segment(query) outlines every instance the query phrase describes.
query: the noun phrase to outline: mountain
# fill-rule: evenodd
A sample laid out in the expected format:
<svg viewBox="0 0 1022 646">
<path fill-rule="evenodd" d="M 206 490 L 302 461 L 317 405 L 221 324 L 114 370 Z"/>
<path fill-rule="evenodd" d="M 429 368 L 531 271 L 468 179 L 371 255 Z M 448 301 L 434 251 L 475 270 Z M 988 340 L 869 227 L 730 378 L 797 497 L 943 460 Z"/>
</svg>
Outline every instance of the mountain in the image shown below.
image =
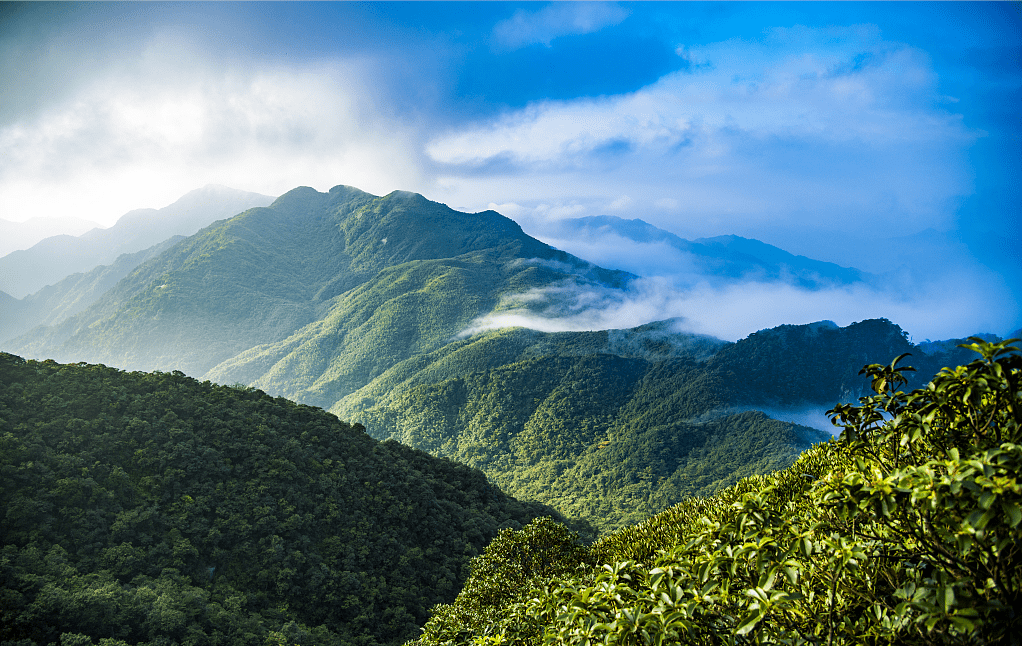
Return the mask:
<svg viewBox="0 0 1022 646">
<path fill-rule="evenodd" d="M 161 209 L 140 209 L 129 212 L 107 229 L 95 228 L 79 236 L 61 235 L 46 238 L 27 249 L 15 251 L 0 258 L 0 290 L 18 298 L 34 293 L 46 285 L 51 285 L 74 273 L 86 272 L 97 266 L 111 264 L 121 255 L 146 249 L 176 235 L 190 235 L 216 220 L 232 216 L 251 207 L 269 204 L 274 198 L 215 185 L 210 185 L 188 193 L 173 204 Z"/>
<path fill-rule="evenodd" d="M 63 233 L 68 233 L 72 235 L 80 235 L 95 228 L 101 228 L 98 223 L 80 218 L 48 218 L 37 217 L 21 222 L 14 222 L 0 218 L 0 257 L 17 250 L 26 249 L 46 238 Z"/>
<path fill-rule="evenodd" d="M 391 442 L 380 443 L 324 411 L 271 397 L 254 389 L 219 386 L 173 373 L 127 373 L 103 366 L 28 361 L 0 352 L 0 555 L 0 642 L 7 644 L 129 644 L 222 643 L 314 643 L 340 646 L 398 644 L 417 636 L 433 604 L 453 601 L 468 574 L 467 564 L 502 528 L 517 529 L 538 516 L 558 516 L 541 505 L 520 503 L 490 484 L 479 471 Z"/>
<path fill-rule="evenodd" d="M 1005 343 L 977 343 L 980 356 L 961 369 L 934 375 L 925 388 L 908 391 L 887 365 L 870 368 L 871 396 L 838 413 L 846 431 L 840 440 L 812 446 L 788 469 L 746 479 L 710 497 L 689 499 L 653 517 L 585 546 L 565 527 L 543 518 L 518 531 L 503 531 L 472 564 L 472 574 L 455 603 L 436 607 L 420 638 L 407 646 L 482 643 L 722 644 L 765 643 L 856 645 L 863 644 L 1018 644 L 1022 582 L 1022 490 L 1017 483 L 1022 464 L 1020 419 L 1015 409 L 1022 392 L 1022 356 L 1006 352 Z"/>
<path fill-rule="evenodd" d="M 544 229 L 542 237 L 559 247 L 606 266 L 617 267 L 642 275 L 664 275 L 683 276 L 692 281 L 704 280 L 715 283 L 753 280 L 763 282 L 785 281 L 807 289 L 817 289 L 837 285 L 845 285 L 873 279 L 870 275 L 859 270 L 795 255 L 766 243 L 733 235 L 687 240 L 639 219 L 627 219 L 604 215 L 560 220 Z M 620 250 L 622 241 L 628 245 L 623 255 Z M 664 248 L 672 250 L 674 254 L 664 254 Z"/>
<path fill-rule="evenodd" d="M 857 372 L 865 363 L 884 362 L 912 348 L 901 329 L 888 321 L 867 321 L 841 329 L 829 322 L 763 331 L 735 344 L 678 331 L 678 321 L 664 321 L 625 331 L 545 333 L 519 328 L 470 333 L 477 319 L 498 312 L 527 310 L 546 298 L 589 287 L 626 292 L 634 275 L 602 269 L 527 236 L 516 223 L 494 212 L 461 213 L 412 193 L 398 192 L 380 197 L 340 185 L 325 193 L 298 187 L 274 201 L 208 227 L 140 264 L 87 309 L 5 343 L 6 349 L 28 356 L 103 363 L 127 369 L 178 370 L 216 382 L 252 385 L 274 395 L 325 408 L 383 440 L 389 438 L 477 467 L 513 495 L 543 501 L 607 531 L 664 509 L 690 495 L 712 493 L 746 475 L 782 467 L 828 433 L 801 425 L 808 410 L 818 418 L 833 400 L 858 396 L 867 385 Z"/>
<path fill-rule="evenodd" d="M 264 208 L 256 208 L 202 230 L 140 266 L 86 310 L 69 319 L 7 343 L 8 349 L 31 356 L 95 361 L 133 369 L 178 369 L 197 376 L 207 373 L 222 382 L 252 383 L 267 372 L 286 375 L 276 382 L 274 392 L 288 395 L 309 389 L 309 402 L 335 401 L 377 376 L 396 362 L 441 347 L 479 316 L 501 306 L 501 297 L 556 283 L 622 285 L 630 278 L 626 273 L 603 270 L 526 236 L 516 224 L 492 211 L 468 215 L 403 191 L 379 198 L 350 187 L 337 186 L 327 194 L 299 187 Z"/>
<path fill-rule="evenodd" d="M 363 424 L 374 437 L 388 438 L 475 466 L 511 495 L 548 503 L 567 515 L 582 518 L 601 531 L 614 530 L 657 513 L 692 495 L 711 495 L 745 476 L 784 468 L 813 443 L 829 439 L 832 433 L 794 423 L 810 409 L 823 421 L 823 412 L 837 401 L 853 401 L 868 391 L 870 383 L 858 373 L 864 364 L 883 363 L 914 349 L 900 328 L 887 320 L 868 320 L 841 328 L 830 322 L 773 328 L 734 343 L 678 332 L 672 320 L 626 330 L 548 334 L 519 328 L 488 332 L 448 344 L 436 352 L 407 359 L 332 407 L 339 417 Z M 923 375 L 938 370 L 940 358 L 920 357 L 913 361 Z"/>
<path fill-rule="evenodd" d="M 37 292 L 18 300 L 0 291 L 0 341 L 16 337 L 39 325 L 56 325 L 91 305 L 136 267 L 183 240 L 183 236 L 175 236 L 145 250 L 119 256 L 111 265 L 100 265 L 87 272 L 73 274 L 53 285 L 45 287 Z"/>
</svg>

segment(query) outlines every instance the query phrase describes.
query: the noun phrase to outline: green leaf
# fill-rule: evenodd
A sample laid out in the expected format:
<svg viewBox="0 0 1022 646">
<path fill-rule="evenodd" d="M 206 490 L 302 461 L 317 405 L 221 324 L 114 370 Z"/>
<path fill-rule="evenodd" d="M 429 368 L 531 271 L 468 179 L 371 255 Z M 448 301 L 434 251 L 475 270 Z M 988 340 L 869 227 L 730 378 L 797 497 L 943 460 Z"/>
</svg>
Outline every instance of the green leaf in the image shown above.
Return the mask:
<svg viewBox="0 0 1022 646">
<path fill-rule="evenodd" d="M 735 635 L 745 635 L 752 631 L 763 617 L 762 612 L 756 611 L 747 615 L 738 625 L 735 631 Z"/>
<path fill-rule="evenodd" d="M 1008 519 L 1008 526 L 1012 528 L 1017 527 L 1022 520 L 1022 509 L 1019 505 L 1002 501 L 1001 505 L 1004 512 Z"/>
</svg>

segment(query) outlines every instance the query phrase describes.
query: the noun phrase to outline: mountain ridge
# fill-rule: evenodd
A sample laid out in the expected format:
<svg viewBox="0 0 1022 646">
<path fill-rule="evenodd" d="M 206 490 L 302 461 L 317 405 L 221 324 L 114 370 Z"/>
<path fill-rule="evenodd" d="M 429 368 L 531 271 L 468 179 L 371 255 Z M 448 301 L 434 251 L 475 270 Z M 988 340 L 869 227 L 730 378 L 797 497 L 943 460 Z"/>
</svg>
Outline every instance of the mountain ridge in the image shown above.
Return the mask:
<svg viewBox="0 0 1022 646">
<path fill-rule="evenodd" d="M 97 266 L 112 264 L 121 254 L 137 252 L 161 243 L 176 235 L 189 235 L 216 220 L 234 215 L 252 206 L 273 201 L 271 197 L 215 185 L 208 185 L 186 194 L 170 205 L 161 209 L 138 209 L 127 212 L 110 228 L 94 228 L 79 236 L 59 235 L 45 238 L 27 249 L 14 251 L 0 258 L 0 289 L 18 298 L 29 295 L 74 273 L 86 272 Z"/>
<path fill-rule="evenodd" d="M 497 305 L 498 292 L 504 293 L 571 277 L 568 273 L 541 266 L 514 265 L 514 261 L 535 258 L 565 265 L 583 279 L 623 283 L 628 275 L 598 268 L 527 236 L 518 225 L 492 211 L 468 215 L 404 191 L 377 198 L 352 187 L 339 186 L 324 194 L 303 186 L 288 192 L 268 207 L 258 207 L 205 228 L 136 269 L 88 309 L 53 328 L 14 341 L 7 346 L 34 356 L 47 353 L 62 358 L 89 357 L 97 361 L 138 368 L 177 368 L 198 376 L 240 352 L 261 344 L 278 342 L 322 318 L 342 295 L 377 280 L 376 294 L 399 309 L 412 306 L 375 277 L 387 270 L 395 281 L 399 264 L 424 279 L 423 263 L 441 266 L 446 258 L 460 258 L 461 269 L 472 269 L 462 278 L 492 282 L 482 305 L 464 302 L 458 323 L 448 324 L 443 340 L 457 332 L 466 322 Z M 172 341 L 188 349 L 185 361 Z M 203 339 L 188 338 L 199 330 Z"/>
<path fill-rule="evenodd" d="M 592 288 L 625 294 L 637 275 L 603 268 L 532 238 L 517 224 L 495 212 L 462 213 L 413 193 L 397 191 L 381 197 L 341 184 L 325 192 L 299 186 L 270 203 L 214 223 L 140 264 L 86 310 L 6 343 L 10 351 L 31 356 L 116 365 L 126 369 L 176 370 L 221 383 L 238 383 L 323 408 L 364 427 L 377 439 L 395 439 L 480 468 L 514 495 L 542 500 L 607 530 L 656 512 L 686 496 L 716 491 L 742 474 L 782 468 L 811 443 L 829 437 L 813 429 L 763 413 L 817 407 L 866 392 L 859 368 L 913 350 L 903 330 L 886 319 L 865 321 L 840 328 L 830 322 L 766 329 L 733 344 L 680 331 L 678 319 L 621 330 L 549 333 L 513 328 L 474 332 L 479 317 L 544 308 L 550 299 L 564 298 L 568 309 L 588 306 L 571 298 Z M 740 246 L 749 241 L 729 237 L 725 242 Z"/>
<path fill-rule="evenodd" d="M 712 282 L 747 280 L 788 282 L 807 289 L 819 289 L 835 285 L 848 285 L 853 283 L 875 281 L 876 277 L 857 269 L 793 254 L 764 242 L 735 235 L 726 235 L 689 240 L 639 219 L 626 219 L 608 215 L 561 219 L 544 231 L 541 237 L 556 240 L 559 244 L 578 245 L 583 242 L 591 248 L 598 247 L 600 239 L 607 236 L 616 236 L 635 243 L 646 245 L 658 243 L 665 244 L 684 255 L 689 264 L 672 267 L 669 263 L 646 271 L 636 268 L 644 265 L 641 259 L 623 259 L 625 263 L 632 262 L 636 265 L 619 267 L 643 275 L 683 275 L 692 280 L 708 280 Z"/>
<path fill-rule="evenodd" d="M 75 236 L 84 234 L 95 228 L 103 228 L 99 223 L 81 218 L 65 217 L 58 218 L 40 217 L 35 217 L 19 222 L 0 218 L 0 257 L 17 250 L 27 249 L 44 239 L 62 234 Z"/>
<path fill-rule="evenodd" d="M 9 298 L 0 309 L 0 341 L 14 338 L 39 325 L 52 326 L 57 325 L 93 304 L 136 267 L 182 240 L 184 236 L 174 236 L 154 246 L 137 252 L 122 254 L 111 264 L 98 266 L 87 272 L 76 273 L 21 299 L 16 299 L 5 294 Z"/>
<path fill-rule="evenodd" d="M 713 494 L 742 476 L 783 468 L 808 447 L 833 435 L 798 423 L 811 408 L 819 419 L 835 401 L 853 401 L 869 391 L 869 382 L 858 372 L 865 363 L 889 363 L 893 357 L 916 349 L 897 325 L 879 318 L 839 327 L 830 322 L 766 329 L 734 344 L 677 332 L 670 321 L 624 330 L 548 333 L 516 328 L 484 332 L 401 362 L 329 409 L 340 417 L 362 424 L 375 438 L 392 439 L 475 466 L 512 495 L 543 501 L 606 532 L 658 512 L 688 496 Z M 921 355 L 913 362 L 923 375 L 940 368 L 950 355 Z"/>
</svg>

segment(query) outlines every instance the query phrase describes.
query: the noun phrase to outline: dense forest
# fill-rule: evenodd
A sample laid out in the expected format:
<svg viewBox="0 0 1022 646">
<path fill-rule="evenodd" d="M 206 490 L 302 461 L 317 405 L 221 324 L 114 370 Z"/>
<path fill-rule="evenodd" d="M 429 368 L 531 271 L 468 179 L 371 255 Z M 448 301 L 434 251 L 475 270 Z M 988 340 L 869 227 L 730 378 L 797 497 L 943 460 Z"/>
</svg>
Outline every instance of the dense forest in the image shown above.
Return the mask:
<svg viewBox="0 0 1022 646">
<path fill-rule="evenodd" d="M 381 443 L 324 411 L 270 396 L 254 388 L 220 386 L 174 373 L 129 373 L 98 365 L 30 361 L 0 353 L 0 495 L 4 516 L 0 539 L 0 642 L 11 645 L 232 644 L 467 644 L 1017 643 L 1022 595 L 1022 358 L 1009 343 L 976 341 L 972 347 L 982 358 L 954 369 L 944 369 L 922 388 L 906 392 L 905 356 L 863 370 L 873 392 L 829 412 L 843 429 L 840 439 L 814 445 L 786 469 L 745 478 L 711 496 L 695 497 L 587 545 L 551 509 L 506 497 L 477 470 L 390 441 Z"/>
<path fill-rule="evenodd" d="M 222 644 L 245 643 L 394 644 L 415 636 L 433 604 L 453 600 L 468 574 L 467 564 L 501 529 L 518 528 L 539 515 L 556 515 L 539 504 L 523 504 L 503 494 L 477 470 L 391 442 L 380 443 L 328 413 L 247 388 L 219 386 L 174 373 L 129 373 L 98 365 L 30 361 L 0 353 L 0 642 L 7 644 Z"/>
<path fill-rule="evenodd" d="M 829 322 L 764 330 L 734 344 L 678 332 L 670 320 L 630 329 L 592 332 L 544 333 L 523 329 L 498 330 L 451 343 L 437 351 L 402 362 L 332 408 L 339 417 L 363 424 L 375 438 L 388 438 L 475 466 L 512 496 L 546 502 L 567 515 L 584 519 L 600 531 L 613 530 L 649 517 L 690 496 L 713 494 L 747 476 L 784 468 L 812 444 L 830 438 L 830 432 L 768 417 L 763 412 L 816 408 L 820 420 L 830 426 L 822 412 L 835 402 L 853 400 L 870 388 L 856 367 L 915 350 L 921 373 L 936 371 L 952 354 L 929 356 L 917 350 L 898 326 L 886 320 L 868 320 L 841 328 Z"/>
<path fill-rule="evenodd" d="M 982 357 L 962 367 L 944 369 L 925 387 L 904 393 L 907 371 L 901 355 L 888 365 L 872 364 L 865 369 L 874 391 L 856 404 L 838 404 L 830 412 L 843 429 L 840 439 L 815 445 L 786 470 L 747 478 L 711 497 L 694 498 L 585 547 L 564 525 L 541 519 L 518 531 L 503 531 L 472 564 L 472 575 L 455 603 L 438 606 L 416 645 L 463 644 L 899 644 L 1018 644 L 1022 617 L 1022 482 L 1022 356 L 1006 342 L 988 343 L 976 338 L 972 346 Z"/>
</svg>

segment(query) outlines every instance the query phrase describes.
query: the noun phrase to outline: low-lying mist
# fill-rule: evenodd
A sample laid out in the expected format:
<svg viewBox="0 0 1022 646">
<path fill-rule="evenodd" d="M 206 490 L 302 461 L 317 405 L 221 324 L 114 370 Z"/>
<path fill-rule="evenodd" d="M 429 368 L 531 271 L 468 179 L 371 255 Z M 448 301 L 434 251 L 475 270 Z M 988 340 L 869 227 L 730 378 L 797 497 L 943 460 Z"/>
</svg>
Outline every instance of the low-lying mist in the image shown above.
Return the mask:
<svg viewBox="0 0 1022 646">
<path fill-rule="evenodd" d="M 1006 336 L 1016 327 L 1021 307 L 1003 276 L 979 263 L 963 245 L 946 236 L 933 233 L 913 237 L 910 241 L 878 241 L 874 250 L 862 252 L 875 274 L 799 256 L 757 242 L 727 251 L 697 241 L 691 242 L 642 221 L 610 217 L 547 219 L 518 214 L 529 232 L 545 242 L 602 267 L 624 270 L 642 277 L 621 290 L 593 284 L 567 283 L 509 297 L 493 312 L 474 321 L 466 333 L 509 326 L 522 326 L 544 331 L 575 331 L 633 327 L 656 320 L 680 317 L 679 330 L 732 341 L 773 326 L 830 320 L 842 326 L 865 319 L 886 318 L 901 326 L 915 340 L 961 338 L 984 331 Z M 824 261 L 848 243 L 837 239 L 834 247 L 818 250 Z M 871 253 L 884 257 L 881 264 Z"/>
<path fill-rule="evenodd" d="M 821 407 L 777 408 L 758 406 L 736 408 L 734 412 L 743 412 L 749 410 L 757 410 L 776 420 L 797 424 L 823 431 L 835 436 L 840 435 L 842 428 L 834 425 L 826 414 L 830 407 Z"/>
<path fill-rule="evenodd" d="M 809 290 L 781 281 L 765 282 L 754 280 L 718 285 L 691 275 L 641 277 L 622 289 L 592 284 L 581 285 L 568 282 L 507 297 L 496 310 L 475 320 L 465 331 L 466 335 L 486 330 L 518 326 L 549 332 L 631 328 L 653 321 L 676 318 L 678 331 L 709 335 L 733 342 L 754 332 L 784 324 L 804 324 L 828 319 L 842 326 L 865 319 L 887 318 L 900 326 L 916 340 L 957 338 L 988 331 L 1004 335 L 1013 322 L 1017 308 L 1006 289 L 981 271 L 973 268 L 924 282 L 905 275 L 885 285 L 861 283 Z"/>
</svg>

